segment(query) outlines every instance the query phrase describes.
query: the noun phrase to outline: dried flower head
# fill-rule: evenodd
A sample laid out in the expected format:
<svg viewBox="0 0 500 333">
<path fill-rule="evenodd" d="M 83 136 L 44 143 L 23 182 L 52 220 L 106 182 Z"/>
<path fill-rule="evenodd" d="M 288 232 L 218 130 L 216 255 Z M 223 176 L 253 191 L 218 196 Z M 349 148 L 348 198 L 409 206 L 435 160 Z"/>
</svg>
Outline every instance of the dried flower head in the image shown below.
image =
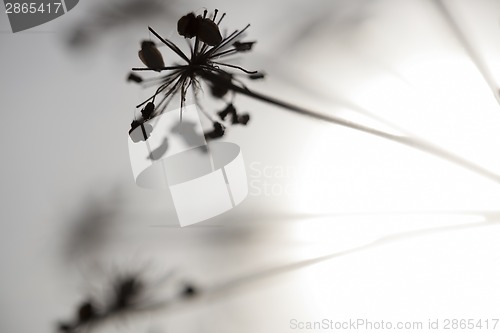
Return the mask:
<svg viewBox="0 0 500 333">
<path fill-rule="evenodd" d="M 144 80 L 136 74 L 130 74 L 127 80 L 146 86 L 152 83 L 159 83 L 158 87 L 153 95 L 145 101 L 137 106 L 139 108 L 145 106 L 141 112 L 141 116 L 132 122 L 130 133 L 132 137 L 135 129 L 141 126 L 143 135 L 142 140 L 147 139 L 150 133 L 143 124 L 164 111 L 173 97 L 180 94 L 181 110 L 181 116 L 189 89 L 193 91 L 195 102 L 203 113 L 213 125 L 213 130 L 205 134 L 206 139 L 212 139 L 222 137 L 227 126 L 237 124 L 246 125 L 251 117 L 247 114 L 238 114 L 233 104 L 229 102 L 226 108 L 230 108 L 230 122 L 224 123 L 229 112 L 220 111 L 218 116 L 207 113 L 199 103 L 198 93 L 201 89 L 201 81 L 208 85 L 213 97 L 222 99 L 230 92 L 246 89 L 245 85 L 236 77 L 236 73 L 228 72 L 227 68 L 238 70 L 251 79 L 259 79 L 265 76 L 257 71 L 249 71 L 239 66 L 223 61 L 225 57 L 239 53 L 251 51 L 255 41 L 244 42 L 240 41 L 244 33 L 248 29 L 249 25 L 240 30 L 236 30 L 225 36 L 221 33 L 219 26 L 225 15 L 224 13 L 217 21 L 218 10 L 209 17 L 206 9 L 202 15 L 197 15 L 190 13 L 180 18 L 177 23 L 177 32 L 186 39 L 189 47 L 189 52 L 185 53 L 182 49 L 171 41 L 161 36 L 149 26 L 149 31 L 180 58 L 183 63 L 165 66 L 162 55 L 153 41 L 142 41 L 139 56 L 146 68 L 133 68 L 132 71 L 146 71 L 169 72 L 158 77 Z M 133 137 L 135 142 L 142 139 Z M 161 96 L 158 102 L 157 96 Z"/>
</svg>

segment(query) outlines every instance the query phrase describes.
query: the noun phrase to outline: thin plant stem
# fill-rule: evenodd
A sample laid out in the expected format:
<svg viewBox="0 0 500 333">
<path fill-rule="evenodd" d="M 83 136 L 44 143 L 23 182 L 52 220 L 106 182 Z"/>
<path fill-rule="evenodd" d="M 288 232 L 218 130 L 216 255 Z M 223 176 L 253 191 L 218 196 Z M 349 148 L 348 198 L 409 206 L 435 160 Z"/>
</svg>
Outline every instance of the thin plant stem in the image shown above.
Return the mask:
<svg viewBox="0 0 500 333">
<path fill-rule="evenodd" d="M 487 84 L 489 86 L 493 93 L 497 102 L 500 103 L 500 92 L 498 85 L 489 68 L 482 57 L 476 49 L 472 42 L 462 30 L 443 1 L 444 0 L 433 0 L 436 6 L 456 37 L 459 41 L 478 70 Z"/>
<path fill-rule="evenodd" d="M 351 248 L 343 251 L 335 252 L 288 264 L 280 265 L 253 273 L 230 279 L 201 289 L 197 295 L 189 298 L 177 297 L 167 300 L 160 301 L 153 303 L 136 312 L 146 312 L 150 314 L 153 312 L 159 312 L 163 313 L 167 311 L 180 310 L 187 307 L 224 297 L 245 287 L 251 286 L 252 284 L 259 283 L 271 278 L 288 273 L 295 272 L 301 269 L 349 255 L 396 242 L 407 239 L 446 232 L 482 228 L 499 224 L 500 222 L 497 215 L 484 213 L 485 221 L 440 227 L 436 227 L 400 232 L 383 236 L 363 245 Z"/>
<path fill-rule="evenodd" d="M 368 243 L 338 252 L 334 252 L 295 262 L 280 265 L 225 280 L 211 285 L 195 286 L 197 292 L 193 295 L 188 296 L 181 294 L 175 295 L 166 299 L 162 299 L 131 307 L 118 312 L 111 312 L 96 318 L 90 323 L 74 329 L 70 332 L 90 332 L 102 325 L 124 316 L 128 319 L 146 314 L 150 316 L 157 314 L 165 315 L 184 310 L 194 306 L 204 305 L 208 302 L 216 301 L 229 296 L 234 293 L 240 292 L 245 288 L 288 273 L 292 273 L 309 267 L 353 254 L 369 250 L 377 247 L 412 238 L 454 231 L 475 229 L 498 225 L 500 221 L 497 214 L 484 213 L 484 221 L 471 223 L 399 232 L 380 237 Z"/>
<path fill-rule="evenodd" d="M 370 134 L 396 142 L 430 154 L 457 165 L 493 181 L 500 183 L 500 175 L 497 174 L 448 151 L 427 141 L 416 136 L 403 136 L 392 134 L 342 119 L 338 117 L 317 112 L 268 96 L 234 84 L 229 80 L 219 80 L 215 74 L 207 73 L 202 74 L 209 81 L 216 81 L 218 85 L 224 84 L 231 90 L 235 92 L 288 110 L 301 115 L 320 120 L 335 124 L 362 132 Z"/>
</svg>

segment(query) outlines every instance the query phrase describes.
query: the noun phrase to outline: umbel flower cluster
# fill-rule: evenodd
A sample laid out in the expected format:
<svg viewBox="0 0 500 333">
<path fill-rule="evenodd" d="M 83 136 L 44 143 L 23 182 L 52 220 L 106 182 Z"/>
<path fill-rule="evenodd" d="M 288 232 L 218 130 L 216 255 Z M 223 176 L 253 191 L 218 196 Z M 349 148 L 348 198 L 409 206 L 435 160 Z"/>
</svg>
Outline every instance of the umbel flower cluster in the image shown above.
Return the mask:
<svg viewBox="0 0 500 333">
<path fill-rule="evenodd" d="M 187 54 L 178 46 L 171 41 L 162 37 L 153 29 L 149 26 L 149 31 L 163 44 L 176 54 L 183 61 L 166 67 L 162 55 L 154 42 L 146 40 L 142 41 L 139 56 L 146 68 L 133 68 L 128 80 L 144 86 L 159 85 L 153 95 L 137 106 L 141 111 L 141 115 L 132 122 L 129 135 L 140 126 L 143 134 L 140 138 L 132 135 L 131 138 L 135 141 L 147 139 L 152 129 L 146 122 L 151 119 L 163 113 L 172 99 L 176 96 L 180 96 L 181 111 L 180 116 L 181 121 L 187 94 L 191 90 L 198 108 L 209 120 L 212 124 L 213 128 L 205 134 L 205 139 L 215 139 L 223 136 L 228 125 L 246 125 L 250 119 L 250 115 L 246 113 L 239 113 L 232 102 L 226 102 L 226 107 L 215 114 L 208 113 L 200 104 L 198 95 L 201 90 L 201 82 L 207 84 L 214 98 L 223 99 L 229 93 L 246 90 L 245 86 L 236 74 L 241 74 L 250 79 L 262 79 L 264 75 L 256 71 L 249 71 L 239 66 L 223 61 L 226 57 L 240 53 L 250 51 L 255 43 L 254 41 L 244 42 L 240 40 L 250 24 L 240 30 L 236 30 L 226 36 L 222 35 L 219 26 L 225 15 L 224 13 L 217 21 L 218 9 L 211 16 L 206 9 L 202 15 L 188 14 L 180 18 L 177 23 L 177 32 L 187 40 L 189 50 Z M 161 73 L 160 77 L 151 78 L 146 80 L 134 73 L 138 71 L 154 71 Z M 228 68 L 239 71 L 239 73 L 229 72 Z"/>
</svg>

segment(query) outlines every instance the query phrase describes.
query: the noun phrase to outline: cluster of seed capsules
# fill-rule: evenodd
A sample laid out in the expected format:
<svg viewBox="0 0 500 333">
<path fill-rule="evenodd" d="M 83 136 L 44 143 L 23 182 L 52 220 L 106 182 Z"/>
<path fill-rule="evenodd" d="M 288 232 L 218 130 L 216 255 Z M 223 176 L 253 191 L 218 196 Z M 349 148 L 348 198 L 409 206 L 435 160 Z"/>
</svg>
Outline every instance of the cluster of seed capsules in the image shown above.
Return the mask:
<svg viewBox="0 0 500 333">
<path fill-rule="evenodd" d="M 72 333 L 87 332 L 108 320 L 129 314 L 135 313 L 140 313 L 158 307 L 171 301 L 192 299 L 198 295 L 200 291 L 193 283 L 186 282 L 179 286 L 172 300 L 165 300 L 158 302 L 154 302 L 148 300 L 149 296 L 155 292 L 154 287 L 151 283 L 147 283 L 143 276 L 137 273 L 130 273 L 118 276 L 112 281 L 110 293 L 105 299 L 98 299 L 90 297 L 82 301 L 77 307 L 74 319 L 66 321 L 59 322 L 58 327 L 58 331 L 62 333 Z"/>
<path fill-rule="evenodd" d="M 206 139 L 215 139 L 223 136 L 228 125 L 247 125 L 251 116 L 247 113 L 239 113 L 232 102 L 226 102 L 226 107 L 214 115 L 206 112 L 200 104 L 198 98 L 198 94 L 201 89 L 201 82 L 207 83 L 213 97 L 223 99 L 230 93 L 247 89 L 243 82 L 238 78 L 236 73 L 232 73 L 220 67 L 225 67 L 238 70 L 248 78 L 254 80 L 263 78 L 265 74 L 255 71 L 249 71 L 239 66 L 222 61 L 224 57 L 251 50 L 255 42 L 244 42 L 240 41 L 244 33 L 248 29 L 249 25 L 240 30 L 236 30 L 223 38 L 219 26 L 225 14 L 217 20 L 217 10 L 208 18 L 206 9 L 202 15 L 188 14 L 180 18 L 177 23 L 177 32 L 187 40 L 190 52 L 187 54 L 171 41 L 160 36 L 156 31 L 149 27 L 149 31 L 181 59 L 183 63 L 166 66 L 161 53 L 153 41 L 142 41 L 140 50 L 138 54 L 146 68 L 133 68 L 127 80 L 146 86 L 159 85 L 153 95 L 136 108 L 141 108 L 141 116 L 133 120 L 129 134 L 140 126 L 142 131 L 142 137 L 130 135 L 134 142 L 147 140 L 153 128 L 146 122 L 163 113 L 174 96 L 180 95 L 180 102 L 181 108 L 180 117 L 182 121 L 182 112 L 189 89 L 193 92 L 195 102 L 202 113 L 211 121 L 213 128 L 204 134 Z M 135 73 L 139 71 L 153 71 L 160 72 L 167 71 L 168 74 L 146 80 Z"/>
<path fill-rule="evenodd" d="M 91 326 L 111 317 L 125 312 L 135 308 L 139 304 L 139 300 L 144 290 L 144 285 L 138 275 L 125 275 L 127 276 L 118 277 L 113 284 L 109 301 L 105 302 L 99 302 L 92 298 L 88 298 L 79 305 L 74 320 L 61 322 L 59 324 L 58 331 L 66 333 L 79 332 L 89 328 Z"/>
</svg>

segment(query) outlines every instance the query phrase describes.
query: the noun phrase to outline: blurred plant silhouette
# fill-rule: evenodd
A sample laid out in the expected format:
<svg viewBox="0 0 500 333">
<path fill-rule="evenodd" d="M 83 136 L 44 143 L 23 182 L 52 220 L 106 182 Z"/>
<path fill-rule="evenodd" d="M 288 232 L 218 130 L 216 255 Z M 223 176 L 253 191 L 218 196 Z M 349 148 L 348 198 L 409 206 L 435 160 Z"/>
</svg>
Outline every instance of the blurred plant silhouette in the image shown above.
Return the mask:
<svg viewBox="0 0 500 333">
<path fill-rule="evenodd" d="M 83 300 L 77 308 L 74 320 L 60 322 L 57 329 L 61 332 L 79 332 L 89 330 L 94 326 L 118 316 L 122 316 L 133 311 L 140 311 L 141 307 L 146 306 L 148 301 L 148 286 L 144 278 L 139 273 L 131 273 L 116 276 L 112 282 L 108 296 L 103 299 L 99 299 L 90 297 Z"/>
<path fill-rule="evenodd" d="M 93 255 L 101 250 L 104 245 L 109 241 L 121 205 L 123 201 L 120 188 L 116 187 L 107 191 L 105 195 L 99 195 L 95 194 L 86 200 L 68 230 L 64 247 L 64 260 L 71 263 L 80 263 L 88 258 L 92 259 Z"/>
<path fill-rule="evenodd" d="M 423 236 L 462 230 L 471 230 L 500 224 L 500 215 L 498 211 L 490 212 L 462 211 L 463 215 L 481 215 L 485 219 L 481 222 L 476 222 L 426 228 L 396 232 L 378 237 L 364 244 L 347 249 L 283 264 L 277 264 L 273 266 L 212 283 L 205 281 L 201 283 L 194 283 L 188 279 L 170 274 L 156 282 L 146 278 L 146 271 L 113 275 L 110 284 L 105 286 L 108 291 L 103 297 L 85 297 L 76 308 L 74 318 L 70 320 L 59 322 L 57 328 L 60 333 L 90 332 L 109 321 L 118 321 L 142 315 L 151 315 L 155 313 L 168 314 L 173 310 L 189 308 L 198 304 L 207 304 L 206 301 L 215 302 L 241 290 L 267 279 L 298 271 L 305 268 L 339 258 L 393 243 Z M 169 289 L 166 293 L 163 289 Z"/>
<path fill-rule="evenodd" d="M 222 34 L 219 27 L 224 15 L 217 19 L 218 10 L 211 15 L 205 10 L 202 16 L 190 13 L 180 18 L 177 24 L 177 32 L 188 40 L 189 52 L 185 53 L 173 42 L 160 36 L 154 29 L 149 28 L 150 32 L 180 58 L 183 64 L 165 65 L 162 54 L 153 41 L 142 41 L 139 56 L 146 68 L 133 68 L 134 71 L 147 71 L 160 73 L 158 77 L 144 79 L 135 73 L 129 75 L 128 80 L 144 86 L 155 84 L 159 85 L 154 94 L 136 107 L 142 108 L 141 116 L 132 122 L 130 133 L 140 126 L 145 140 L 152 129 L 146 122 L 162 114 L 173 97 L 180 95 L 181 113 L 189 90 L 191 88 L 199 108 L 212 123 L 212 129 L 205 134 L 207 139 L 216 139 L 223 136 L 228 125 L 246 125 L 251 117 L 247 113 L 239 113 L 233 103 L 235 94 L 241 94 L 301 115 L 339 125 L 390 140 L 431 154 L 463 167 L 500 183 L 500 176 L 440 148 L 431 143 L 412 135 L 397 135 L 348 121 L 334 115 L 314 111 L 250 90 L 237 76 L 238 72 L 230 72 L 220 67 L 225 67 L 242 72 L 247 79 L 264 79 L 263 73 L 246 70 L 242 67 L 221 61 L 224 57 L 252 50 L 255 41 L 245 42 L 240 40 L 250 25 L 226 35 Z M 73 320 L 61 322 L 58 329 L 62 332 L 77 332 L 89 330 L 103 322 L 127 314 L 150 312 L 169 309 L 173 306 L 212 296 L 219 296 L 238 287 L 267 277 L 292 271 L 308 266 L 390 242 L 427 233 L 442 232 L 465 228 L 472 228 L 498 222 L 498 215 L 487 216 L 486 223 L 437 228 L 392 234 L 375 240 L 367 244 L 344 251 L 329 254 L 285 265 L 278 265 L 272 268 L 225 281 L 212 287 L 189 283 L 175 285 L 173 294 L 153 302 L 147 297 L 155 287 L 144 280 L 143 275 L 135 273 L 120 275 L 114 278 L 104 299 L 88 297 L 78 304 Z M 223 99 L 230 93 L 233 97 L 222 110 L 212 114 L 205 111 L 197 98 L 203 82 L 208 86 L 213 97 Z M 191 140 L 194 124 L 187 122 L 180 122 L 173 130 L 187 141 Z M 168 148 L 168 138 L 165 137 L 162 145 L 150 154 L 150 159 L 160 159 Z M 99 221 L 102 214 L 98 213 L 90 219 Z M 168 70 L 168 74 L 161 73 Z"/>
<path fill-rule="evenodd" d="M 78 304 L 72 319 L 57 322 L 57 332 L 73 333 L 80 332 L 88 332 L 110 321 L 123 319 L 127 317 L 144 313 L 148 313 L 165 307 L 183 300 L 189 300 L 195 298 L 199 293 L 199 288 L 194 284 L 183 279 L 180 280 L 171 274 L 156 281 L 146 277 L 146 272 L 134 272 L 130 271 L 126 273 L 112 275 L 109 285 L 103 286 L 108 291 L 98 296 L 87 296 Z M 169 286 L 169 290 L 159 297 L 160 289 L 165 289 Z"/>
</svg>

